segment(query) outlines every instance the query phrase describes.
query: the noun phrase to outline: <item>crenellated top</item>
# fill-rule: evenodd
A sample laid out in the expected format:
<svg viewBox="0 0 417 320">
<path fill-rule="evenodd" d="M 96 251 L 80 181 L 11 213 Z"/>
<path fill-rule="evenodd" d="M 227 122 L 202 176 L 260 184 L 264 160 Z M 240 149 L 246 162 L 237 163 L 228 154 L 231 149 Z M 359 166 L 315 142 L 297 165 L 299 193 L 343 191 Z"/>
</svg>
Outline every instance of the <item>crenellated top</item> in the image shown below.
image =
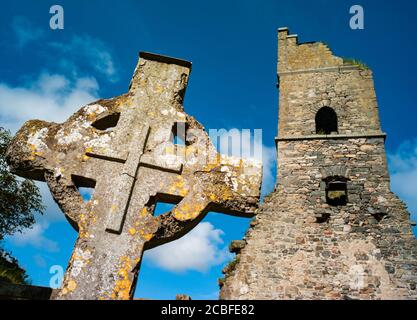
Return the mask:
<svg viewBox="0 0 417 320">
<path fill-rule="evenodd" d="M 278 140 L 295 139 L 336 139 L 351 137 L 368 137 L 373 136 L 384 137 L 380 126 L 377 101 L 374 86 L 372 71 L 363 64 L 357 61 L 348 61 L 334 55 L 327 45 L 321 42 L 298 43 L 298 36 L 290 34 L 288 28 L 279 28 L 278 33 L 278 53 L 279 113 Z"/>
<path fill-rule="evenodd" d="M 318 69 L 327 68 L 342 67 L 344 64 L 343 59 L 335 56 L 327 45 L 322 42 L 318 42 L 298 43 L 298 34 L 291 35 L 288 28 L 278 28 L 278 74 L 295 71 L 300 71 Z"/>
</svg>

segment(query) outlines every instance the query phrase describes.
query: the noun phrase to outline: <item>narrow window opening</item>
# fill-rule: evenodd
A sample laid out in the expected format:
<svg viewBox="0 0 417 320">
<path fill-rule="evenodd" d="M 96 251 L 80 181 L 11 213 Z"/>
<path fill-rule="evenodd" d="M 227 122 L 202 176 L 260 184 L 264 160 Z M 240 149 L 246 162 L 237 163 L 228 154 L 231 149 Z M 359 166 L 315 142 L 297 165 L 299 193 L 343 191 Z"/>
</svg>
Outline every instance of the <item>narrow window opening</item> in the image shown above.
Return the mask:
<svg viewBox="0 0 417 320">
<path fill-rule="evenodd" d="M 371 215 L 375 218 L 376 221 L 377 219 L 377 222 L 381 222 L 383 220 L 387 217 L 387 214 L 382 212 L 378 212 Z"/>
<path fill-rule="evenodd" d="M 85 202 L 86 202 L 90 201 L 94 193 L 94 189 L 96 185 L 96 181 L 92 179 L 80 176 L 74 175 L 72 175 L 72 180 L 76 188 L 82 197 Z"/>
<path fill-rule="evenodd" d="M 178 196 L 169 195 L 163 194 L 157 194 L 156 196 L 152 197 L 151 198 L 146 206 L 148 208 L 149 212 L 153 212 L 153 216 L 159 216 L 163 214 L 167 213 L 173 210 L 176 205 L 182 200 L 182 197 Z"/>
<path fill-rule="evenodd" d="M 178 122 L 174 124 L 172 130 L 172 141 L 174 145 L 181 146 L 185 146 L 186 144 L 186 135 L 187 127 L 185 122 Z"/>
<path fill-rule="evenodd" d="M 321 224 L 326 223 L 329 221 L 330 217 L 330 213 L 323 213 L 317 216 L 316 217 L 316 222 Z"/>
<path fill-rule="evenodd" d="M 337 133 L 338 131 L 338 121 L 336 112 L 331 108 L 329 107 L 323 107 L 317 112 L 315 120 L 316 124 L 316 134 L 328 135 L 333 133 Z"/>
<path fill-rule="evenodd" d="M 176 206 L 175 204 L 162 202 L 157 202 L 154 209 L 154 216 L 159 216 L 170 211 Z"/>
<path fill-rule="evenodd" d="M 120 118 L 120 113 L 112 113 L 96 120 L 92 125 L 95 128 L 102 131 L 106 131 L 111 129 L 117 126 L 118 122 Z"/>
<path fill-rule="evenodd" d="M 343 206 L 347 205 L 347 199 L 348 201 L 347 192 L 347 183 L 346 179 L 342 178 L 342 179 L 336 177 L 329 181 L 327 181 L 326 188 L 326 203 L 332 206 Z"/>
</svg>

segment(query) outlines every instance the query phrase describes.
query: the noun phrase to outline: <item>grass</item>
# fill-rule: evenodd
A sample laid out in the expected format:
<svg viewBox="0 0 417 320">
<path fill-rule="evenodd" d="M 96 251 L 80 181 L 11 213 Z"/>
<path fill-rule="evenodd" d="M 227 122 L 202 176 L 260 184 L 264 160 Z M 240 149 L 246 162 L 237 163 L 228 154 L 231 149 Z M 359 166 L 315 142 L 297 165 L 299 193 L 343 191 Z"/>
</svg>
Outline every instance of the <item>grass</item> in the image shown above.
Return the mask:
<svg viewBox="0 0 417 320">
<path fill-rule="evenodd" d="M 349 65 L 353 65 L 358 67 L 364 70 L 369 70 L 369 67 L 363 62 L 359 60 L 351 58 L 343 58 L 343 60 L 344 64 Z"/>
</svg>

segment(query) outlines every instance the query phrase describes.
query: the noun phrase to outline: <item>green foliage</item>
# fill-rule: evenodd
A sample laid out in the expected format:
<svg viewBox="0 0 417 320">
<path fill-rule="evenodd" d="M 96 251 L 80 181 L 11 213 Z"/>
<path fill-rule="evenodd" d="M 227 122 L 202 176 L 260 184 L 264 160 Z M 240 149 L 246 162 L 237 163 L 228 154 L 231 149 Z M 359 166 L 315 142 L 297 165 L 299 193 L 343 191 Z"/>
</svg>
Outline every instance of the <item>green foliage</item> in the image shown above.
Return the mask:
<svg viewBox="0 0 417 320">
<path fill-rule="evenodd" d="M 230 262 L 224 269 L 226 277 L 232 273 L 235 269 L 240 260 L 238 256 L 236 256 L 235 259 Z"/>
<path fill-rule="evenodd" d="M 29 180 L 19 179 L 8 170 L 5 156 L 7 148 L 12 138 L 10 132 L 0 127 L 0 281 L 16 284 L 27 284 L 28 282 L 26 271 L 20 267 L 17 260 L 1 248 L 4 237 L 21 231 L 32 226 L 35 222 L 34 213 L 37 212 L 42 213 L 44 209 L 41 196 L 39 190 L 33 182 Z"/>
<path fill-rule="evenodd" d="M 359 60 L 351 58 L 343 58 L 343 60 L 344 64 L 357 66 L 358 67 L 364 70 L 369 70 L 369 67 L 363 62 Z"/>
<path fill-rule="evenodd" d="M 29 284 L 28 277 L 25 270 L 20 267 L 16 259 L 8 253 L 1 249 L 0 250 L 0 282 L 5 282 L 15 284 Z"/>
<path fill-rule="evenodd" d="M 328 198 L 332 200 L 336 200 L 346 197 L 346 192 L 344 191 L 338 191 L 334 190 L 336 191 L 329 191 L 328 194 Z"/>
<path fill-rule="evenodd" d="M 42 213 L 44 209 L 41 196 L 39 190 L 33 182 L 29 180 L 18 180 L 16 176 L 10 173 L 7 166 L 5 155 L 7 147 L 11 140 L 10 132 L 0 128 L 0 239 L 7 235 L 11 235 L 33 225 L 35 221 L 34 216 L 34 212 Z"/>
</svg>

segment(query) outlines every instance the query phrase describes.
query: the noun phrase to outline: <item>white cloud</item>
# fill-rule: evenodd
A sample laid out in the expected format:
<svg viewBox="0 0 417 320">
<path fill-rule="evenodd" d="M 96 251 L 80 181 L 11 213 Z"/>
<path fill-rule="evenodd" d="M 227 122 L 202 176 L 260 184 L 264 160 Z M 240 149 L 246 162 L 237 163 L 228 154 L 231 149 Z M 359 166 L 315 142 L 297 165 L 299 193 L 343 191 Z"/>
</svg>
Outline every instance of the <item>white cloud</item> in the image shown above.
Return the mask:
<svg viewBox="0 0 417 320">
<path fill-rule="evenodd" d="M 232 156 L 246 158 L 250 158 L 258 160 L 262 162 L 263 166 L 262 197 L 273 191 L 275 184 L 274 168 L 276 167 L 276 148 L 264 145 L 262 139 L 261 128 L 256 131 L 252 130 L 241 130 L 234 128 L 227 131 L 223 129 L 218 130 L 214 129 L 209 130 L 210 137 L 212 138 L 213 142 L 220 153 Z M 216 141 L 217 134 L 219 137 L 219 141 Z"/>
<path fill-rule="evenodd" d="M 14 87 L 8 85 L 4 83 L 0 83 L 0 126 L 10 129 L 13 133 L 17 131 L 25 121 L 32 119 L 40 119 L 48 121 L 61 122 L 65 120 L 82 106 L 97 99 L 99 87 L 96 80 L 91 77 L 84 77 L 76 79 L 71 79 L 63 75 L 44 72 L 33 82 L 25 85 Z M 55 252 L 59 250 L 57 242 L 50 240 L 45 235 L 45 231 L 49 228 L 51 223 L 64 220 L 64 216 L 53 199 L 46 184 L 37 182 L 46 209 L 44 215 L 36 215 L 36 224 L 30 229 L 26 229 L 22 232 L 8 238 L 8 241 L 17 246 L 31 246 L 44 251 Z"/>
<path fill-rule="evenodd" d="M 107 77 L 110 81 L 114 82 L 118 81 L 117 71 L 114 64 L 113 58 L 108 47 L 100 40 L 86 35 L 78 36 L 80 35 L 74 35 L 68 43 L 58 43 L 56 42 L 50 43 L 50 47 L 55 49 L 65 56 L 71 56 L 75 58 L 82 59 L 97 71 Z"/>
<path fill-rule="evenodd" d="M 43 47 L 35 52 L 41 52 L 52 60 L 53 58 L 58 67 L 62 67 L 67 71 L 74 73 L 78 70 L 83 69 L 87 66 L 93 69 L 106 77 L 108 81 L 115 82 L 119 80 L 118 74 L 111 51 L 103 41 L 88 35 L 72 35 L 70 39 L 65 39 L 61 42 L 51 42 L 49 37 L 52 33 L 46 33 L 40 28 L 33 24 L 26 17 L 18 16 L 13 19 L 11 26 L 13 32 L 16 38 L 17 47 L 21 49 L 30 44 L 34 44 L 38 40 L 42 40 Z M 43 50 L 47 47 L 48 51 Z"/>
<path fill-rule="evenodd" d="M 231 257 L 226 247 L 220 247 L 223 243 L 222 237 L 223 231 L 219 229 L 215 229 L 211 223 L 207 222 L 203 222 L 189 233 L 180 239 L 148 251 L 145 253 L 145 257 L 161 268 L 174 272 L 184 272 L 188 270 L 195 270 L 201 272 L 205 272 L 212 267 L 223 263 Z"/>
<path fill-rule="evenodd" d="M 46 209 L 43 215 L 38 215 L 36 218 L 37 223 L 52 223 L 66 220 L 64 215 L 54 200 L 50 191 L 46 183 L 44 182 L 36 182 L 41 194 L 43 204 L 46 208 Z"/>
<path fill-rule="evenodd" d="M 15 35 L 18 48 L 22 48 L 30 44 L 36 45 L 35 41 L 41 39 L 47 46 L 48 52 L 39 49 L 44 56 L 57 58 L 55 63 L 47 68 L 58 68 L 59 72 L 50 72 L 46 71 L 40 72 L 38 76 L 25 83 L 15 86 L 0 82 L 0 126 L 10 129 L 14 134 L 26 120 L 37 119 L 55 122 L 62 122 L 84 105 L 98 99 L 99 85 L 94 77 L 86 76 L 84 70 L 92 70 L 105 76 L 107 80 L 117 81 L 117 73 L 110 50 L 100 40 L 87 36 L 73 36 L 69 42 L 55 43 L 48 42 L 48 35 L 24 18 L 18 17 L 12 21 L 12 30 Z M 43 203 L 46 207 L 45 214 L 36 216 L 37 221 L 33 228 L 25 230 L 21 233 L 7 239 L 16 246 L 33 246 L 39 249 L 54 252 L 59 250 L 57 243 L 46 238 L 45 232 L 52 223 L 66 219 L 54 201 L 46 184 L 37 182 L 43 198 Z"/>
<path fill-rule="evenodd" d="M 30 21 L 23 17 L 18 16 L 13 19 L 12 24 L 12 28 L 16 36 L 17 42 L 17 47 L 22 48 L 29 43 L 38 39 L 42 37 L 44 33 L 41 29 L 34 26 L 30 23 Z"/>
<path fill-rule="evenodd" d="M 391 176 L 391 187 L 392 191 L 399 195 L 401 199 L 405 201 L 408 206 L 413 219 L 417 219 L 417 139 L 405 142 L 400 146 L 396 152 L 392 154 L 388 154 L 389 165 Z"/>
<path fill-rule="evenodd" d="M 97 99 L 97 93 L 99 88 L 96 80 L 91 77 L 87 77 L 71 80 L 62 75 L 43 73 L 31 84 L 26 86 L 12 87 L 4 83 L 0 83 L 0 125 L 14 132 L 26 121 L 32 119 L 39 119 L 49 121 L 62 122 L 82 106 Z"/>
<path fill-rule="evenodd" d="M 29 245 L 39 249 L 45 250 L 49 252 L 55 252 L 59 251 L 58 243 L 49 239 L 44 236 L 44 232 L 48 229 L 49 225 L 45 222 L 37 222 L 32 228 L 26 229 L 21 233 L 18 233 L 13 236 L 7 238 L 10 242 L 17 246 L 25 246 Z"/>
<path fill-rule="evenodd" d="M 263 196 L 268 194 L 274 190 L 275 184 L 275 179 L 274 170 L 276 166 L 276 161 L 277 157 L 276 152 L 276 148 L 263 145 L 263 155 L 262 159 L 263 163 L 263 177 L 262 194 Z"/>
</svg>

